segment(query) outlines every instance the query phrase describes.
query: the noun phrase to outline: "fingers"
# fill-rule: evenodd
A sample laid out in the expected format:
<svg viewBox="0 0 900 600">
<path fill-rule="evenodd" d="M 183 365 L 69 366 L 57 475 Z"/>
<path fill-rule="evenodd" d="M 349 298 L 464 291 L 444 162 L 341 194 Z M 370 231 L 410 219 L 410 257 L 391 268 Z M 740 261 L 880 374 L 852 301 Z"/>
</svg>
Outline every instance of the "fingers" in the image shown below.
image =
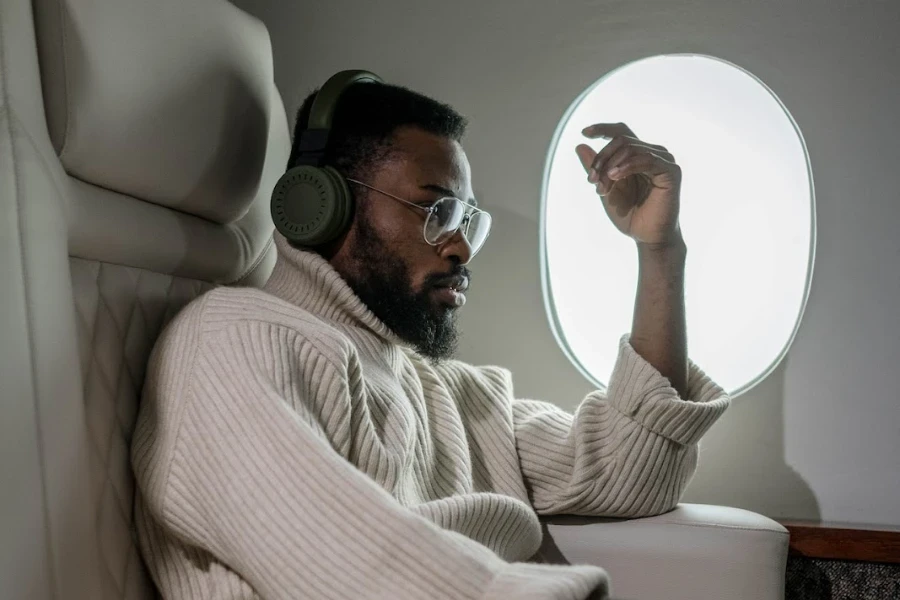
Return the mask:
<svg viewBox="0 0 900 600">
<path fill-rule="evenodd" d="M 630 176 L 640 174 L 653 176 L 666 173 L 680 175 L 680 167 L 675 163 L 649 152 L 647 153 L 635 153 L 627 157 L 615 166 L 611 167 L 608 172 L 609 178 L 613 181 L 618 181 L 626 178 Z"/>
<path fill-rule="evenodd" d="M 598 154 L 591 166 L 595 170 L 599 173 L 604 174 L 611 170 L 630 158 L 642 154 L 648 154 L 656 156 L 663 160 L 674 163 L 674 158 L 672 154 L 665 150 L 660 150 L 653 146 L 636 143 L 627 144 L 622 144 L 607 158 L 600 156 L 602 152 Z"/>
<path fill-rule="evenodd" d="M 608 183 L 608 171 L 626 159 L 638 153 L 651 153 L 674 163 L 674 157 L 664 147 L 646 143 L 631 137 L 620 137 L 614 139 L 598 153 L 591 165 L 592 170 L 589 174 L 589 181 L 594 182 Z"/>
<path fill-rule="evenodd" d="M 607 175 L 605 166 L 611 157 L 624 148 L 630 139 L 624 136 L 620 136 L 615 138 L 604 147 L 595 157 L 591 165 L 591 169 L 588 175 L 588 180 L 593 183 L 599 183 L 608 191 L 610 182 Z"/>
<path fill-rule="evenodd" d="M 577 146 L 576 151 L 583 166 L 588 173 L 588 180 L 597 185 L 597 190 L 601 195 L 608 194 L 616 181 L 635 174 L 653 175 L 680 170 L 672 154 L 663 146 L 646 142 L 638 139 L 630 128 L 623 123 L 599 123 L 585 127 L 582 133 L 589 138 L 611 138 L 610 142 L 597 153 L 584 143 Z"/>
<path fill-rule="evenodd" d="M 597 123 L 582 129 L 582 134 L 591 139 L 607 138 L 612 140 L 598 154 L 591 166 L 592 170 L 588 172 L 588 182 L 598 184 L 598 191 L 601 195 L 609 192 L 611 182 L 604 172 L 603 166 L 610 156 L 622 146 L 627 139 L 638 140 L 633 132 L 625 123 Z"/>
<path fill-rule="evenodd" d="M 636 138 L 635 134 L 625 123 L 597 123 L 584 128 L 581 132 L 587 137 L 593 139 L 601 137 L 612 138 L 619 136 L 626 136 Z"/>
<path fill-rule="evenodd" d="M 615 181 L 621 179 L 617 170 L 625 164 L 640 159 L 635 164 L 649 164 L 658 162 L 667 165 L 675 165 L 674 158 L 671 153 L 646 145 L 624 142 L 611 150 L 611 155 L 606 158 L 598 154 L 591 166 L 589 180 L 597 184 L 601 193 L 608 193 Z M 669 169 L 667 166 L 662 169 Z"/>
<path fill-rule="evenodd" d="M 576 146 L 576 153 L 586 173 L 589 173 L 593 163 L 597 154 L 591 147 L 585 144 L 580 144 Z"/>
</svg>

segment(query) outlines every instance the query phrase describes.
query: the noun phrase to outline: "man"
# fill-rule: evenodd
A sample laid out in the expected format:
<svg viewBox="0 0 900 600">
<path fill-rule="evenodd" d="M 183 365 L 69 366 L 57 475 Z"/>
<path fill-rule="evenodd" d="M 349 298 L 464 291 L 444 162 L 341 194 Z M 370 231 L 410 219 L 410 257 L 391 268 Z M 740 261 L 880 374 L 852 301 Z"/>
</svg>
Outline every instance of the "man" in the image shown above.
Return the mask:
<svg viewBox="0 0 900 600">
<path fill-rule="evenodd" d="M 263 290 L 221 288 L 207 293 L 187 307 L 163 333 L 152 355 L 132 454 L 138 485 L 136 519 L 141 550 L 157 585 L 166 598 L 532 598 L 573 599 L 605 597 L 607 582 L 602 568 L 528 563 L 542 540 L 537 514 L 572 514 L 634 517 L 661 513 L 675 506 L 696 465 L 698 439 L 727 407 L 728 397 L 686 358 L 683 288 L 685 248 L 678 225 L 680 171 L 666 148 L 639 141 L 625 125 L 600 124 L 585 129 L 585 136 L 614 138 L 599 154 L 584 144 L 575 148 L 613 223 L 636 241 L 640 273 L 632 332 L 625 339 L 607 393 L 590 393 L 573 416 L 548 403 L 514 399 L 509 371 L 494 367 L 475 367 L 451 359 L 456 340 L 456 315 L 465 301 L 470 261 L 486 238 L 491 219 L 475 206 L 469 164 L 460 144 L 466 122 L 453 109 L 401 87 L 368 83 L 348 86 L 339 96 L 324 161 L 348 180 L 355 208 L 348 228 L 330 242 L 313 248 L 295 247 L 277 233 L 278 263 Z M 313 95 L 298 113 L 297 133 L 307 127 Z M 298 161 L 298 134 L 289 167 Z"/>
</svg>

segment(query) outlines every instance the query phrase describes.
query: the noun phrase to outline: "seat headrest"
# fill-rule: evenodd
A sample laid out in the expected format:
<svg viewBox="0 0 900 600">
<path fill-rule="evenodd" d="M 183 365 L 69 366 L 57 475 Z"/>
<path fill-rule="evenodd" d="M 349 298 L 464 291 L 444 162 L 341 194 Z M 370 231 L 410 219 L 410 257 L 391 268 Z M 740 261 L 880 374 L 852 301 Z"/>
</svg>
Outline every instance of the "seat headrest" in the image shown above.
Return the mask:
<svg viewBox="0 0 900 600">
<path fill-rule="evenodd" d="M 273 77 L 270 40 L 264 25 L 224 0 L 42 0 L 34 3 L 41 73 L 50 137 L 68 174 L 84 182 L 219 223 L 231 223 L 245 215 L 257 192 L 267 146 Z"/>
</svg>

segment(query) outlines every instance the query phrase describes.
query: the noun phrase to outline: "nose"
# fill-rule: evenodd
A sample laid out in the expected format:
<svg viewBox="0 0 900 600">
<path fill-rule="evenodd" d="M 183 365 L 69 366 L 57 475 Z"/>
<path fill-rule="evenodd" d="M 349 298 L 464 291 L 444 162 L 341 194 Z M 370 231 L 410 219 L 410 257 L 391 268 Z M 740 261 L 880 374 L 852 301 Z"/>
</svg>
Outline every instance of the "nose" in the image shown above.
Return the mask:
<svg viewBox="0 0 900 600">
<path fill-rule="evenodd" d="M 442 258 L 451 260 L 463 265 L 468 264 L 472 256 L 472 249 L 462 232 L 461 227 L 445 242 L 439 247 L 439 253 Z"/>
</svg>

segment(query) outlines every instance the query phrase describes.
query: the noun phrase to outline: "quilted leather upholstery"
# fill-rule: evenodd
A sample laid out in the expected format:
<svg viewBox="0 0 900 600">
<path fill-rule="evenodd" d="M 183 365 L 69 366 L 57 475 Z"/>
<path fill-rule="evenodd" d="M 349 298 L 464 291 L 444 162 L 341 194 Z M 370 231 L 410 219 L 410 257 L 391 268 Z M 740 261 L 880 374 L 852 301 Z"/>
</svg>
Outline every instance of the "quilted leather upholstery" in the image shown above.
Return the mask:
<svg viewBox="0 0 900 600">
<path fill-rule="evenodd" d="M 284 107 L 273 82 L 271 46 L 264 26 L 224 0 L 0 0 L 0 505 L 0 599 L 140 600 L 158 595 L 137 552 L 132 525 L 134 486 L 129 450 L 147 359 L 159 332 L 181 307 L 215 284 L 259 285 L 267 279 L 275 260 L 267 197 L 288 158 L 289 138 Z M 92 174 L 90 183 L 58 156 L 47 121 L 69 117 L 68 131 L 78 138 L 78 167 Z M 132 143 L 114 147 L 95 143 L 121 133 Z M 47 95 L 45 87 L 59 85 L 67 92 Z M 150 32 L 146 25 L 150 17 L 159 27 Z M 150 130 L 150 139 L 136 139 Z"/>
<path fill-rule="evenodd" d="M 212 285 L 200 281 L 174 277 L 145 270 L 73 258 L 70 262 L 74 296 L 85 409 L 92 461 L 92 488 L 95 493 L 95 519 L 100 545 L 100 559 L 105 575 L 106 597 L 134 600 L 153 597 L 153 589 L 138 554 L 131 527 L 134 492 L 134 480 L 130 466 L 129 450 L 147 361 L 153 342 L 161 330 L 177 311 Z"/>
</svg>

